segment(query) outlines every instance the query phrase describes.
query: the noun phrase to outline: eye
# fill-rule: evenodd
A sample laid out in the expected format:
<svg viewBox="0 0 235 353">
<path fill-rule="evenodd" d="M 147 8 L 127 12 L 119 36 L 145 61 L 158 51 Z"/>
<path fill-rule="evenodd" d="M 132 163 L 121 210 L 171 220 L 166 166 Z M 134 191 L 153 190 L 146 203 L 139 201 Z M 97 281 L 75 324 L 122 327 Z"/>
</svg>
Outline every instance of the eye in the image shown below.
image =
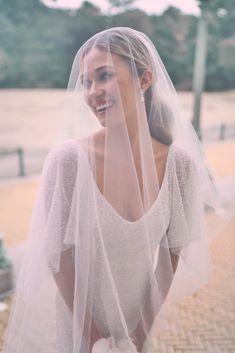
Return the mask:
<svg viewBox="0 0 235 353">
<path fill-rule="evenodd" d="M 89 89 L 91 86 L 91 81 L 86 79 L 81 79 L 81 81 L 80 81 L 82 86 L 86 89 Z"/>
<path fill-rule="evenodd" d="M 104 71 L 106 72 L 102 72 L 100 76 L 100 80 L 102 81 L 106 81 L 110 78 L 113 77 L 114 74 L 112 72 Z"/>
</svg>

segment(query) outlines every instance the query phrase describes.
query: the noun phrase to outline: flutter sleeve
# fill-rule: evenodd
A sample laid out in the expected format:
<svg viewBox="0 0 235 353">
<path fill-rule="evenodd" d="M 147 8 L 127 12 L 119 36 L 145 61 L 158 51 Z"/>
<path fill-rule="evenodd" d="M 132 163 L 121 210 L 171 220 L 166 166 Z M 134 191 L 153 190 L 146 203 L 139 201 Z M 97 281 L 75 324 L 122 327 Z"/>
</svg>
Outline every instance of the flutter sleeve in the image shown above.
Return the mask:
<svg viewBox="0 0 235 353">
<path fill-rule="evenodd" d="M 50 152 L 45 162 L 42 176 L 41 195 L 43 199 L 45 223 L 45 251 L 50 269 L 54 273 L 59 271 L 61 253 L 73 246 L 70 240 L 72 237 L 71 233 L 72 229 L 71 223 L 73 222 L 72 217 L 72 205 L 74 196 L 75 182 L 77 175 L 76 151 L 69 142 L 56 146 L 51 152 Z"/>
<path fill-rule="evenodd" d="M 162 239 L 161 246 L 169 248 L 173 254 L 179 255 L 182 250 L 187 248 L 191 242 L 199 241 L 203 235 L 204 227 L 204 207 L 201 188 L 197 173 L 196 165 L 195 164 L 191 157 L 182 151 L 176 151 L 172 163 L 170 173 L 170 188 L 169 192 L 170 214 L 169 225 L 165 237 Z"/>
</svg>

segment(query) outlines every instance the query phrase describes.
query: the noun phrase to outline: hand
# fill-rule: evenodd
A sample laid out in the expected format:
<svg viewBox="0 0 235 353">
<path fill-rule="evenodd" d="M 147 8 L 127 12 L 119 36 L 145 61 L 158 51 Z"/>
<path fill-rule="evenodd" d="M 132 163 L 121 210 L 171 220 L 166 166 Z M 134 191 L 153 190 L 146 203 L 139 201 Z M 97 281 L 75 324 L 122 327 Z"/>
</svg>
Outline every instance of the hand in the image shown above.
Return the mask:
<svg viewBox="0 0 235 353">
<path fill-rule="evenodd" d="M 95 342 L 95 343 L 92 348 L 92 352 L 90 353 L 138 353 L 135 346 L 134 345 L 129 342 L 131 341 L 127 339 L 123 339 L 117 342 L 117 345 L 113 344 L 113 340 L 112 337 L 108 337 L 110 338 L 102 338 Z"/>
</svg>

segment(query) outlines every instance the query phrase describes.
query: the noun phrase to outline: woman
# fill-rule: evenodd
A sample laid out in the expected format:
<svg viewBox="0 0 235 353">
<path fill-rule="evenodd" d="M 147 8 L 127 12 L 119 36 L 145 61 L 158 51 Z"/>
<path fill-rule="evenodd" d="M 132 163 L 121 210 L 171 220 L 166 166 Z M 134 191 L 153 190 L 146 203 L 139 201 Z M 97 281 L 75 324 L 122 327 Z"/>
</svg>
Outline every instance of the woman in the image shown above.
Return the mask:
<svg viewBox="0 0 235 353">
<path fill-rule="evenodd" d="M 207 242 L 204 230 L 204 204 L 208 199 L 210 207 L 216 206 L 214 190 L 202 161 L 199 143 L 190 124 L 183 120 L 175 91 L 163 65 L 151 41 L 143 34 L 129 28 L 112 28 L 94 36 L 81 47 L 75 59 L 69 83 L 68 104 L 68 123 L 75 137 L 60 144 L 51 151 L 45 164 L 29 237 L 28 248 L 18 282 L 17 294 L 8 329 L 4 352 L 31 353 L 46 352 L 75 353 L 148 352 L 151 348 L 153 334 L 165 320 L 165 308 L 168 301 L 177 299 L 196 290 L 207 281 L 209 267 Z"/>
</svg>

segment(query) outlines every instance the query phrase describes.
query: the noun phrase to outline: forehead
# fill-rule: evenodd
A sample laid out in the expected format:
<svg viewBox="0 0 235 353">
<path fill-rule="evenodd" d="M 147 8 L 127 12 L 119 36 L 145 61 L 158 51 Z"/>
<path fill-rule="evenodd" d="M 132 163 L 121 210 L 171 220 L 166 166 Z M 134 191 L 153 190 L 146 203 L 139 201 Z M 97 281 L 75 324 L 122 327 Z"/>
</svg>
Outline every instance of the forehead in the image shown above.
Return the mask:
<svg viewBox="0 0 235 353">
<path fill-rule="evenodd" d="M 98 68 L 104 66 L 110 66 L 116 68 L 125 65 L 127 66 L 119 55 L 115 54 L 96 48 L 92 48 L 85 56 L 81 58 L 79 67 L 80 69 L 80 73 L 84 73 L 84 71 L 91 73 L 97 69 Z"/>
</svg>

